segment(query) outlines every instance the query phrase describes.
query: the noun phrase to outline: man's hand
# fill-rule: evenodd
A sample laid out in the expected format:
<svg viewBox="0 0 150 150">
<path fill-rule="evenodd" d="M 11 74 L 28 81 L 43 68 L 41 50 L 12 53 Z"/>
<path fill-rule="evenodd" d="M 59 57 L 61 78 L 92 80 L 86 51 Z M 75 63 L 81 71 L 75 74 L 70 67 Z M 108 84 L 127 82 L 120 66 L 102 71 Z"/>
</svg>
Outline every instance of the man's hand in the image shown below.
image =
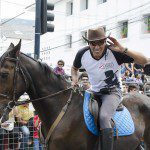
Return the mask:
<svg viewBox="0 0 150 150">
<path fill-rule="evenodd" d="M 73 65 L 71 69 L 72 83 L 71 84 L 73 88 L 74 88 L 78 87 L 78 68 L 75 68 Z"/>
<path fill-rule="evenodd" d="M 74 82 L 73 80 L 71 84 L 73 88 L 75 88 L 79 86 L 78 81 L 79 80 L 74 80 Z"/>
<path fill-rule="evenodd" d="M 1 126 L 2 128 L 6 128 L 9 127 L 10 124 L 6 122 L 2 123 Z"/>
<path fill-rule="evenodd" d="M 109 36 L 108 39 L 111 41 L 107 41 L 110 45 L 110 49 L 114 51 L 123 53 L 125 49 L 115 38 Z"/>
</svg>

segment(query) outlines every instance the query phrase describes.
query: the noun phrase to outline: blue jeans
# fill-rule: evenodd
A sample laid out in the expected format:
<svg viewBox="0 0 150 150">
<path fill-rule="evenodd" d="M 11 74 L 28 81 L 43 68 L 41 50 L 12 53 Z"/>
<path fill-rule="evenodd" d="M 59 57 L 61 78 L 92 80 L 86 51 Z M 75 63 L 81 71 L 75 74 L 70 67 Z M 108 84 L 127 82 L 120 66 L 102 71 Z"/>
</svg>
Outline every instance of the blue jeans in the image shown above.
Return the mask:
<svg viewBox="0 0 150 150">
<path fill-rule="evenodd" d="M 34 138 L 34 150 L 43 150 L 42 145 L 39 141 L 39 139 L 38 138 Z"/>
<path fill-rule="evenodd" d="M 20 128 L 21 132 L 22 130 L 23 136 L 21 140 L 20 150 L 25 150 L 26 147 L 27 149 L 28 145 L 30 132 L 27 126 L 21 126 Z"/>
</svg>

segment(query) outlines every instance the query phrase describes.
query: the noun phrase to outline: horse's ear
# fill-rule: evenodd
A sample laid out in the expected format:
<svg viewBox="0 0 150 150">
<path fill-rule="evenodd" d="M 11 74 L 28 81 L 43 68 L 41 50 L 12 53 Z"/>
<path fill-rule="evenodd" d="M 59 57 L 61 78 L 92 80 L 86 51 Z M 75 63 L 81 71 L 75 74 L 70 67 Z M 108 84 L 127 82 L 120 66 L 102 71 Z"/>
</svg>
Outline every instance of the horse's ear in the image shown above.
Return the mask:
<svg viewBox="0 0 150 150">
<path fill-rule="evenodd" d="M 21 38 L 19 42 L 11 51 L 11 55 L 14 57 L 15 57 L 19 56 L 21 45 Z"/>
<path fill-rule="evenodd" d="M 12 50 L 14 48 L 14 44 L 12 43 L 11 43 L 7 50 L 8 51 Z"/>
</svg>

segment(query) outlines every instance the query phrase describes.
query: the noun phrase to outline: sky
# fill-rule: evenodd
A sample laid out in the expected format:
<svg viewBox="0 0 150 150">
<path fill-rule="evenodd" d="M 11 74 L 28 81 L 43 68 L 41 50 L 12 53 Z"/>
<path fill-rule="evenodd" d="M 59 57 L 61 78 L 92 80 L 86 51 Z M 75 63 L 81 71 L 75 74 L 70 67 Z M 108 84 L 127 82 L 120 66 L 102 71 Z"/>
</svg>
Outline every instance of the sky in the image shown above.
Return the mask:
<svg viewBox="0 0 150 150">
<path fill-rule="evenodd" d="M 28 6 L 36 2 L 34 1 L 36 0 L 0 0 L 0 15 L 1 19 L 13 18 L 14 17 L 24 12 L 26 12 L 22 15 L 18 16 L 18 18 L 25 19 L 29 19 L 34 20 L 34 14 L 33 12 L 29 12 L 28 9 L 24 9 Z"/>
</svg>

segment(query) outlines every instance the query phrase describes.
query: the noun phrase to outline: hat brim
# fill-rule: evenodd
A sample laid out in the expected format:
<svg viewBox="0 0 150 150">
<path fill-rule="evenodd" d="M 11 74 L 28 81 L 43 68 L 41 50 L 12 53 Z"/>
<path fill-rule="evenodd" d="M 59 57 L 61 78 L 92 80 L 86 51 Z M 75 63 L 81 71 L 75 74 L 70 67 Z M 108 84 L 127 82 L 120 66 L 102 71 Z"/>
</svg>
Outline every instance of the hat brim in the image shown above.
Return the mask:
<svg viewBox="0 0 150 150">
<path fill-rule="evenodd" d="M 83 36 L 82 37 L 85 41 L 90 42 L 101 40 L 103 40 L 107 39 L 110 35 L 109 33 L 109 35 L 103 38 L 98 39 L 90 40 Z"/>
</svg>

